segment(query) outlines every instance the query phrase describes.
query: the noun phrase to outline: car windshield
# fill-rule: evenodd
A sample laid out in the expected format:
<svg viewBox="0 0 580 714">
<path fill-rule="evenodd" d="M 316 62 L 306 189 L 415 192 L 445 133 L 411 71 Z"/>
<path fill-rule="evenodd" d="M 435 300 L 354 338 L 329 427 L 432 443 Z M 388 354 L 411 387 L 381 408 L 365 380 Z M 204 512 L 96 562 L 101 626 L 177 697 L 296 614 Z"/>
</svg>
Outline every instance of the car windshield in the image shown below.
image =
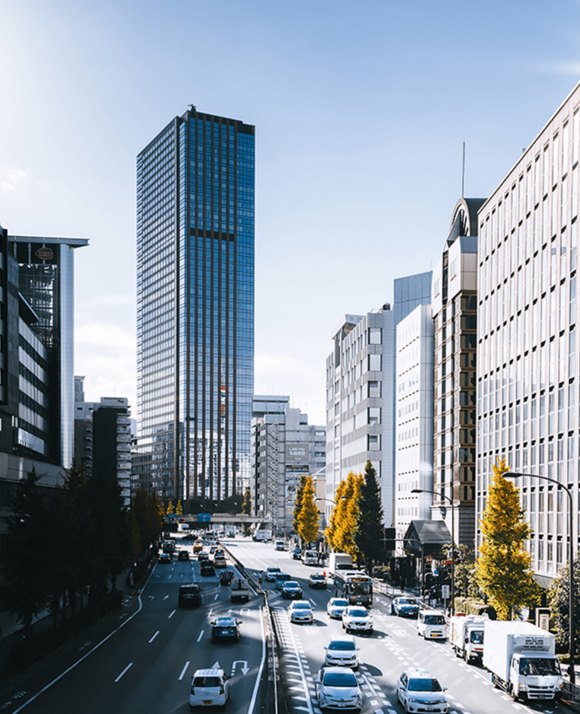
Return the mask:
<svg viewBox="0 0 580 714">
<path fill-rule="evenodd" d="M 346 599 L 334 599 L 331 603 L 332 606 L 337 607 L 347 607 L 348 603 Z"/>
<path fill-rule="evenodd" d="M 356 595 L 369 594 L 371 590 L 371 584 L 367 582 L 362 583 L 358 582 L 352 582 L 350 585 L 350 590 L 351 594 Z"/>
<path fill-rule="evenodd" d="M 323 685 L 331 687 L 357 687 L 357 681 L 354 674 L 345 672 L 330 672 L 323 675 Z"/>
<path fill-rule="evenodd" d="M 277 574 L 276 580 L 280 582 L 289 581 L 290 579 L 290 575 L 282 573 L 281 572 L 278 576 Z"/>
<path fill-rule="evenodd" d="M 193 685 L 194 688 L 205 688 L 218 687 L 221 685 L 221 681 L 219 677 L 215 676 L 199 676 L 194 678 Z"/>
<path fill-rule="evenodd" d="M 445 625 L 445 619 L 443 615 L 427 615 L 423 618 L 426 625 Z"/>
<path fill-rule="evenodd" d="M 470 641 L 475 644 L 483 644 L 484 640 L 484 632 L 482 631 L 472 631 L 470 634 Z"/>
<path fill-rule="evenodd" d="M 297 581 L 286 581 L 284 587 L 289 589 L 298 588 L 300 587 Z"/>
<path fill-rule="evenodd" d="M 408 685 L 408 691 L 431 692 L 438 692 L 442 691 L 441 685 L 439 683 L 437 679 L 429 678 L 410 678 Z"/>
<path fill-rule="evenodd" d="M 307 610 L 311 609 L 311 607 L 309 603 L 305 602 L 296 602 L 298 603 L 293 603 L 292 608 L 295 609 L 307 609 Z"/>
<path fill-rule="evenodd" d="M 325 577 L 321 574 L 315 574 L 310 576 L 312 580 L 323 580 L 324 578 Z"/>
<path fill-rule="evenodd" d="M 280 573 L 281 571 L 281 569 L 277 567 L 268 567 L 267 572 L 272 573 Z"/>
<path fill-rule="evenodd" d="M 520 661 L 519 673 L 523 675 L 537 675 L 535 676 L 558 675 L 561 673 L 559 662 L 555 659 L 547 658 L 522 658 Z"/>
<path fill-rule="evenodd" d="M 328 648 L 330 650 L 351 651 L 355 651 L 356 647 L 355 643 L 351 641 L 346 640 L 334 640 L 329 643 Z"/>
<path fill-rule="evenodd" d="M 368 613 L 364 608 L 353 608 L 349 610 L 349 615 L 355 617 L 365 617 L 369 614 Z"/>
</svg>

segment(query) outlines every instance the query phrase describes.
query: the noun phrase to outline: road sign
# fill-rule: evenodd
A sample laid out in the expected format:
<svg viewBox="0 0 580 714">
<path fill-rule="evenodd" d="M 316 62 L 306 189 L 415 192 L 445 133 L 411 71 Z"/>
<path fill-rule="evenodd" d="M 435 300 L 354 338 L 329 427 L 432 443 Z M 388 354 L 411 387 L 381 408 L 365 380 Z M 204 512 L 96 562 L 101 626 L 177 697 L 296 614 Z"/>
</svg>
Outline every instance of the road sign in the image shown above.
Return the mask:
<svg viewBox="0 0 580 714">
<path fill-rule="evenodd" d="M 446 584 L 441 585 L 441 596 L 444 600 L 448 600 L 450 596 L 450 586 Z"/>
<path fill-rule="evenodd" d="M 211 521 L 211 514 L 209 513 L 198 513 L 197 516 L 197 522 L 200 523 L 210 523 Z"/>
</svg>

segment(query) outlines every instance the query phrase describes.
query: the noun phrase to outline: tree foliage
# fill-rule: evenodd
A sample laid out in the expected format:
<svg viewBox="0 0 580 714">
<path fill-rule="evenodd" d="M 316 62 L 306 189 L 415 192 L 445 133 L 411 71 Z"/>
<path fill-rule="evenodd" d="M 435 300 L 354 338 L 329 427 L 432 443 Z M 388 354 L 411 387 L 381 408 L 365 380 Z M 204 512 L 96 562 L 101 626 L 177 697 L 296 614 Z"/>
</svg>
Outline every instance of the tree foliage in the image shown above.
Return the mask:
<svg viewBox="0 0 580 714">
<path fill-rule="evenodd" d="M 384 538 L 383 511 L 381 501 L 380 490 L 375 471 L 370 460 L 366 463 L 364 476 L 360 481 L 356 523 L 354 534 L 354 542 L 367 571 L 370 574 L 375 563 L 382 559 L 384 551 L 383 536 Z"/>
<path fill-rule="evenodd" d="M 329 522 L 324 532 L 325 539 L 330 547 L 331 548 L 336 551 L 338 550 L 336 546 L 337 541 L 338 527 L 340 515 L 339 504 L 342 504 L 343 497 L 345 496 L 347 484 L 346 480 L 339 481 L 339 483 L 335 493 L 335 505 L 332 510 Z"/>
<path fill-rule="evenodd" d="M 306 477 L 301 500 L 301 508 L 298 517 L 297 532 L 304 543 L 312 543 L 317 540 L 319 529 L 319 514 L 315 499 L 315 489 L 312 476 Z"/>
<path fill-rule="evenodd" d="M 179 499 L 176 506 L 175 510 L 175 514 L 178 516 L 184 515 L 183 514 L 183 509 L 181 500 Z"/>
<path fill-rule="evenodd" d="M 246 487 L 243 498 L 241 509 L 242 514 L 251 515 L 251 505 L 252 507 L 251 499 L 251 495 L 250 488 Z"/>
<path fill-rule="evenodd" d="M 455 571 L 454 588 L 456 597 L 469 598 L 475 599 L 481 594 L 476 579 L 475 555 L 473 549 L 463 544 L 455 545 L 455 561 L 454 565 Z"/>
<path fill-rule="evenodd" d="M 300 512 L 302 508 L 302 500 L 304 489 L 306 484 L 307 476 L 305 475 L 301 475 L 296 493 L 293 512 L 293 530 L 298 534 L 298 528 L 299 522 Z"/>
<path fill-rule="evenodd" d="M 499 619 L 506 620 L 512 617 L 514 609 L 526 605 L 535 605 L 539 600 L 539 587 L 534 580 L 531 568 L 531 557 L 524 547 L 524 542 L 530 538 L 530 526 L 524 519 L 523 511 L 520 506 L 517 487 L 502 476 L 509 470 L 504 460 L 500 460 L 493 467 L 493 479 L 489 489 L 486 506 L 481 521 L 483 539 L 476 565 L 476 578 L 479 586 L 497 612 Z"/>
<path fill-rule="evenodd" d="M 558 643 L 564 648 L 569 649 L 569 576 L 570 572 L 569 565 L 567 564 L 559 570 L 548 591 L 548 602 L 551 609 L 553 625 Z M 577 558 L 573 565 L 574 585 L 574 631 L 573 635 L 576 653 L 580 645 L 580 562 Z"/>
<path fill-rule="evenodd" d="M 331 537 L 330 545 L 337 552 L 349 553 L 357 561 L 359 557 L 359 551 L 355 541 L 356 532 L 359 515 L 359 507 L 360 491 L 364 477 L 350 472 L 346 480 L 340 483 L 335 496 L 336 505 L 333 511 L 330 525 L 325 534 L 327 538 Z"/>
</svg>

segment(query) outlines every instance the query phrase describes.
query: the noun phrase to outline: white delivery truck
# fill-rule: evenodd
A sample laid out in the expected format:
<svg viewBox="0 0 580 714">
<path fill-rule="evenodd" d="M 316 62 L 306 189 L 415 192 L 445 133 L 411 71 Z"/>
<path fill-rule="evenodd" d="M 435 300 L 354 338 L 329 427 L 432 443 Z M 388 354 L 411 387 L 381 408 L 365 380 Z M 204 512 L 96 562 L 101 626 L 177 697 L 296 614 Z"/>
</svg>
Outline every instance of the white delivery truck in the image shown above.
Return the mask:
<svg viewBox="0 0 580 714">
<path fill-rule="evenodd" d="M 555 636 L 529 622 L 517 621 L 498 621 L 486 620 L 484 630 L 485 644 L 482 664 L 491 672 L 493 686 L 503 688 L 516 700 L 553 700 L 559 697 L 562 686 L 562 675 L 559 661 L 555 656 Z"/>
<path fill-rule="evenodd" d="M 330 552 L 328 560 L 327 572 L 332 578 L 336 570 L 355 570 L 353 563 L 351 554 L 344 553 L 340 553 Z"/>
<path fill-rule="evenodd" d="M 458 657 L 462 657 L 468 664 L 471 660 L 482 661 L 484 646 L 484 632 L 485 618 L 473 615 L 455 615 L 449 619 L 449 641 L 453 650 Z"/>
<path fill-rule="evenodd" d="M 257 542 L 270 542 L 272 539 L 272 531 L 269 529 L 259 529 L 254 532 L 252 539 Z"/>
</svg>

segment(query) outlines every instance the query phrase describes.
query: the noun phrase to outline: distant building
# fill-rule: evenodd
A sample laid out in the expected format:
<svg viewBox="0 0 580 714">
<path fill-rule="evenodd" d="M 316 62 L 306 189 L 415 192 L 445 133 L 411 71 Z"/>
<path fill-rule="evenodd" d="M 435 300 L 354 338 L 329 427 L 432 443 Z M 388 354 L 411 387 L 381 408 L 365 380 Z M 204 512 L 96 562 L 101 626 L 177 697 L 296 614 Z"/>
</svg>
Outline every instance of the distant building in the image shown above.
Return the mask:
<svg viewBox="0 0 580 714">
<path fill-rule="evenodd" d="M 309 425 L 307 415 L 289 406 L 289 396 L 255 396 L 253 404 L 252 437 L 252 500 L 255 515 L 270 523 L 276 532 L 286 534 L 291 531 L 296 490 L 301 476 L 319 474 L 324 470 L 326 433 L 324 427 Z"/>
<path fill-rule="evenodd" d="M 445 242 L 442 257 L 433 272 L 433 291 L 432 304 L 434 323 L 435 357 L 434 366 L 434 449 L 433 500 L 432 517 L 436 519 L 443 517 L 449 530 L 455 537 L 455 542 L 473 547 L 475 531 L 476 378 L 477 316 L 477 212 L 483 203 L 483 199 L 462 198 L 457 203 L 453 212 L 449 234 Z"/>
<path fill-rule="evenodd" d="M 83 377 L 75 377 L 75 422 L 75 454 L 74 463 L 75 467 L 89 476 L 106 480 L 114 480 L 119 484 L 125 505 L 129 505 L 131 496 L 131 445 L 132 441 L 129 404 L 127 398 L 109 397 L 103 398 L 98 402 L 84 402 Z"/>
<path fill-rule="evenodd" d="M 403 551 L 402 541 L 407 531 L 412 520 L 429 520 L 431 516 L 433 477 L 433 325 L 430 305 L 420 305 L 397 324 L 396 383 L 396 439 L 395 500 L 397 551 Z M 424 493 L 411 493 L 415 489 L 422 489 Z"/>
<path fill-rule="evenodd" d="M 254 127 L 241 121 L 203 113 L 192 106 L 181 116 L 173 118 L 137 156 L 137 378 L 138 444 L 141 468 L 150 467 L 152 473 L 144 477 L 163 499 L 183 499 L 186 510 L 188 499 L 222 500 L 241 493 L 250 476 L 250 440 L 254 371 Z"/>
</svg>

